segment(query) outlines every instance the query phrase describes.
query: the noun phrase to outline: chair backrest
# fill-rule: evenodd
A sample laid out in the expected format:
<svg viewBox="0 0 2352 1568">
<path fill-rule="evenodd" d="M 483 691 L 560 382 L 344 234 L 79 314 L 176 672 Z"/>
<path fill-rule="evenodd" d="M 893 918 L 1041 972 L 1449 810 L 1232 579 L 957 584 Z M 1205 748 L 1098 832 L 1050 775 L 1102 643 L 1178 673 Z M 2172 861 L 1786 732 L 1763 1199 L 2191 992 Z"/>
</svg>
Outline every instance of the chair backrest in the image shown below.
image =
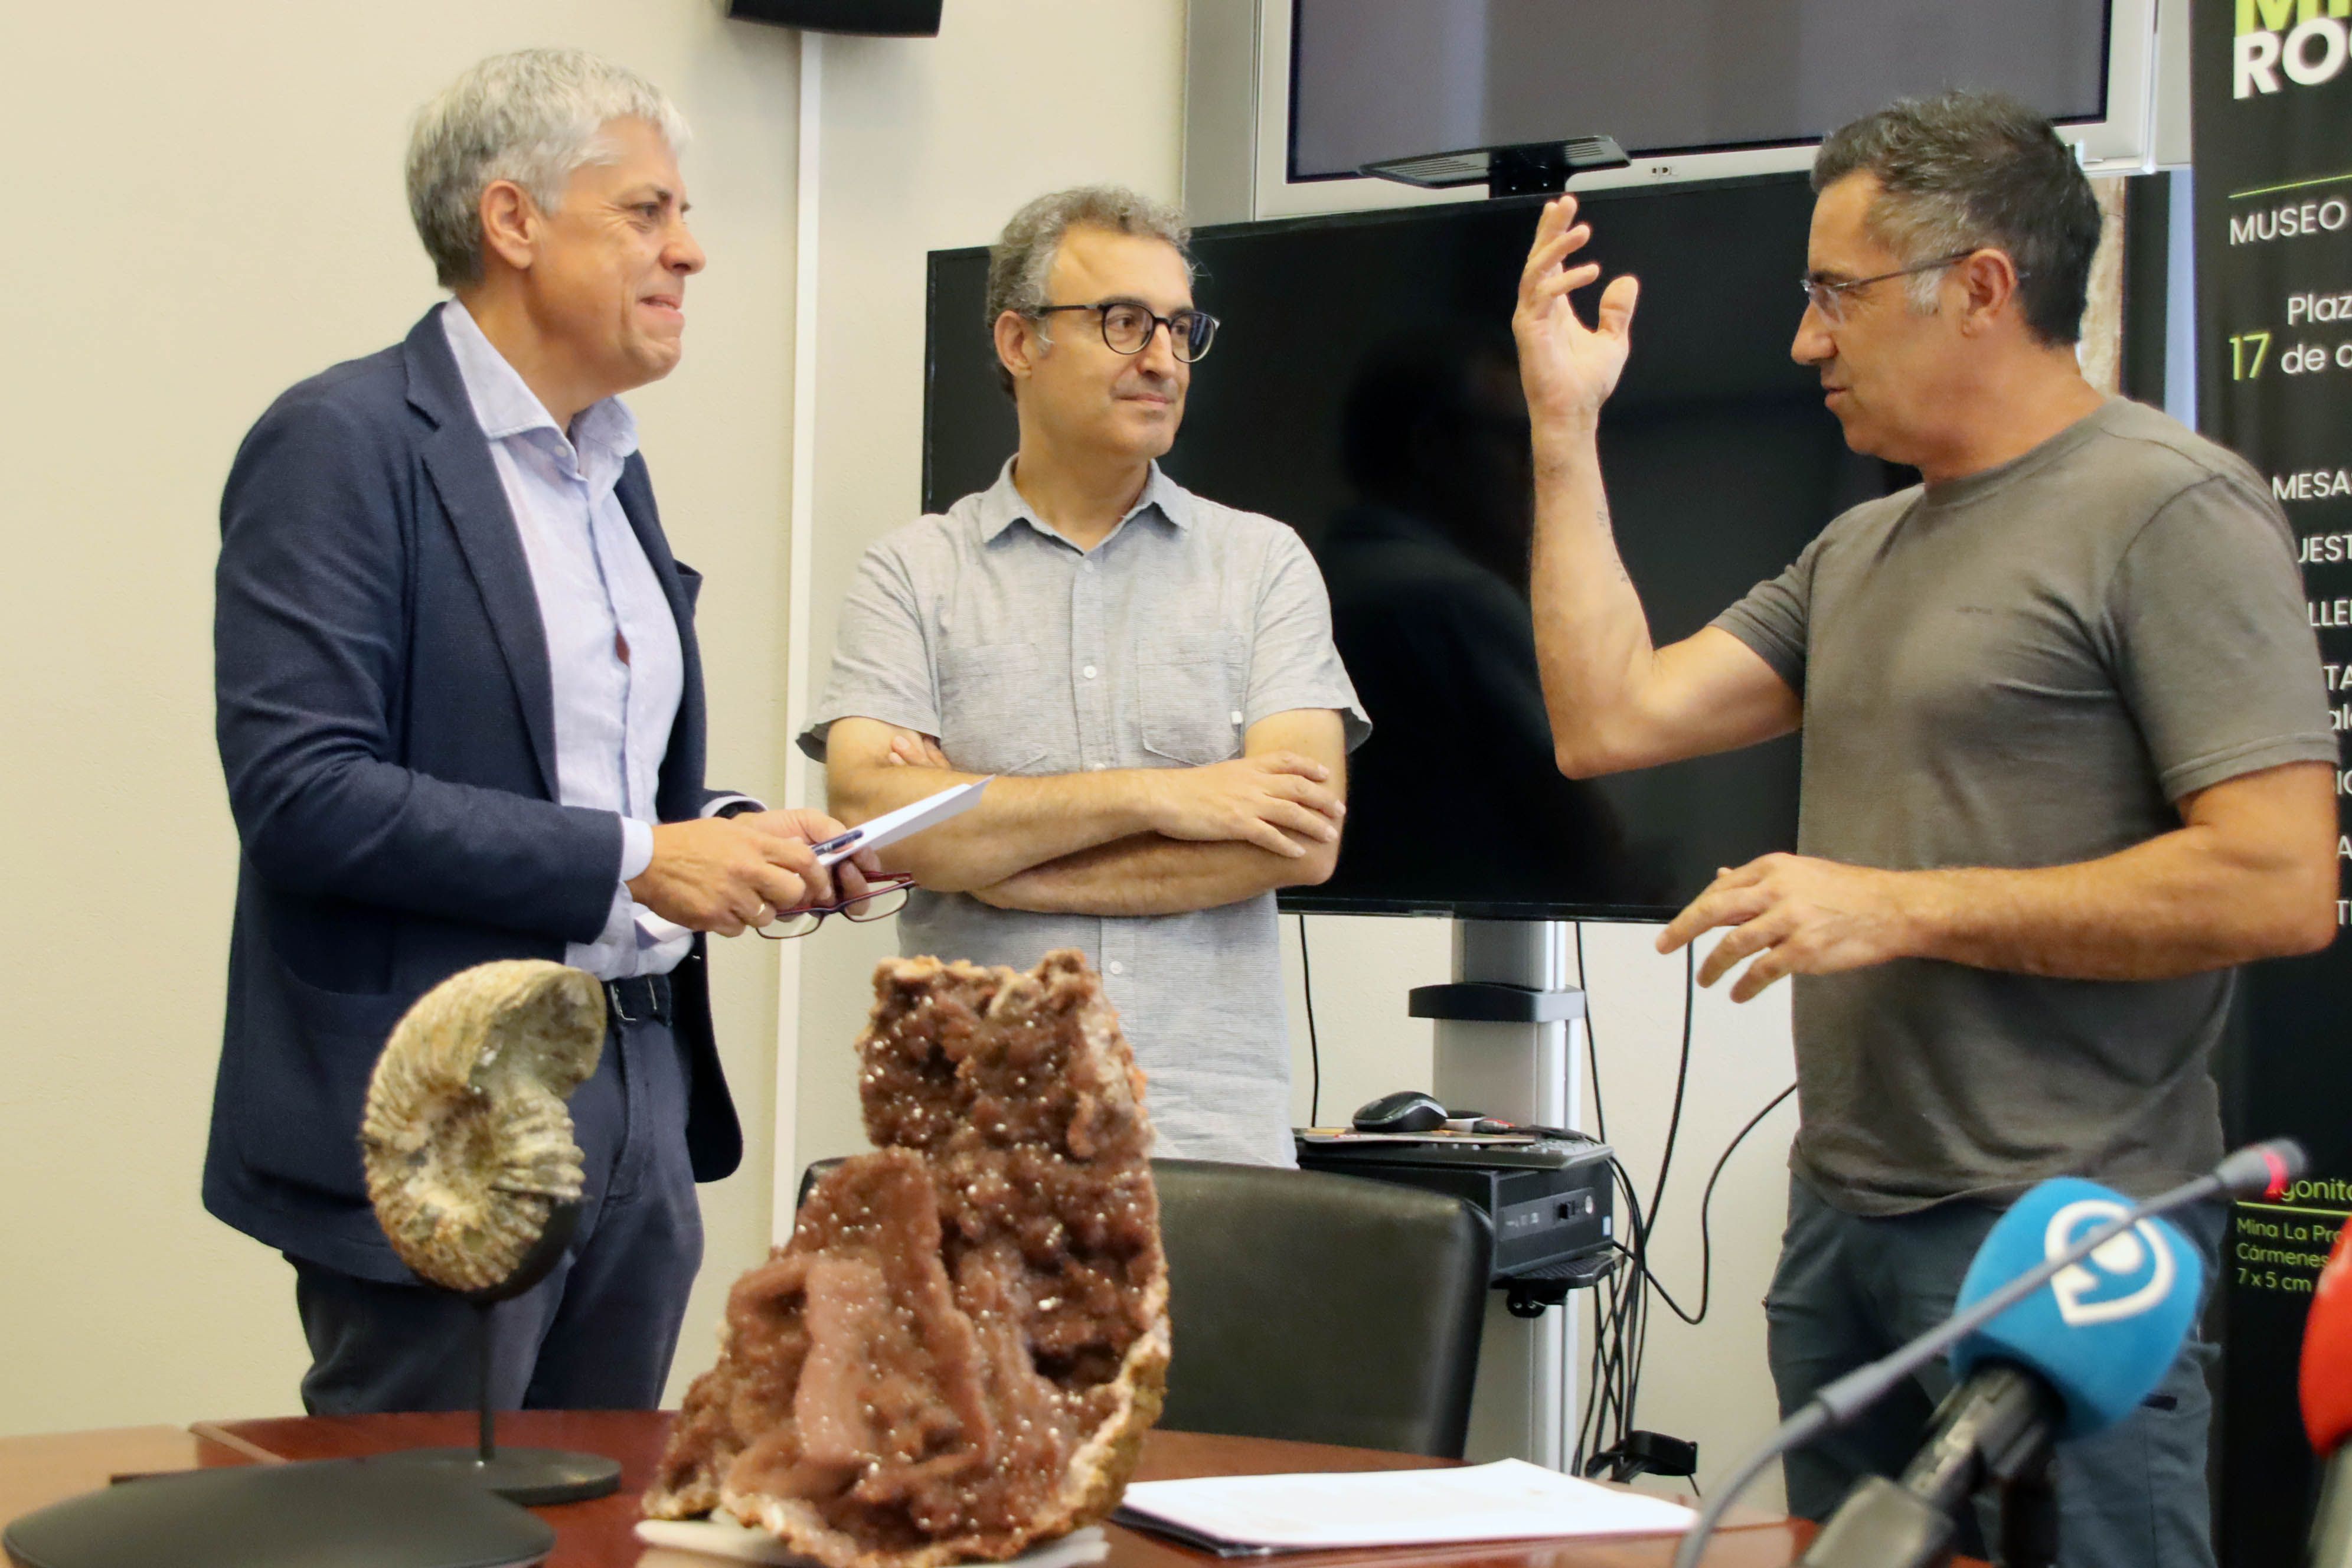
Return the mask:
<svg viewBox="0 0 2352 1568">
<path fill-rule="evenodd" d="M 1173 1430 L 1275 1437 L 1460 1458 L 1465 1441 L 1493 1252 L 1492 1226 L 1484 1213 L 1456 1198 L 1356 1177 L 1238 1164 L 1172 1160 L 1152 1162 L 1170 1270 L 1173 1352 L 1162 1425 Z M 815 1177 L 837 1162 L 819 1162 L 803 1180 L 803 1198 Z"/>
</svg>

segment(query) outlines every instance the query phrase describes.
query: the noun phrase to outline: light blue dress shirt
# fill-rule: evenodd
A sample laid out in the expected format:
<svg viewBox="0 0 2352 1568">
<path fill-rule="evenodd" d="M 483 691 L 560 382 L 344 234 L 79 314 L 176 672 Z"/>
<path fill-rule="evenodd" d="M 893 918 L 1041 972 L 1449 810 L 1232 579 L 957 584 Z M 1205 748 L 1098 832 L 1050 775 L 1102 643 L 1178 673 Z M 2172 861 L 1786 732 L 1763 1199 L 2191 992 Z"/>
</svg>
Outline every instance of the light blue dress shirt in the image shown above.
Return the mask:
<svg viewBox="0 0 2352 1568">
<path fill-rule="evenodd" d="M 1009 460 L 993 487 L 887 536 L 866 552 L 840 611 L 832 673 L 800 745 L 821 761 L 830 723 L 856 715 L 937 737 L 951 766 L 969 773 L 1029 775 L 1214 764 L 1242 754 L 1249 728 L 1274 714 L 1302 710 L 1337 710 L 1350 747 L 1370 730 L 1332 639 L 1328 595 L 1315 560 L 1290 527 L 1190 493 L 1154 465 L 1141 496 L 1108 536 L 1083 552 L 1042 521 L 1014 484 Z M 916 890 L 898 920 L 900 951 L 1027 969 L 1054 949 L 1078 948 L 1096 968 L 1149 1083 L 1159 1157 L 1292 1164 L 1289 1050 L 1275 895 L 1167 915 L 1108 917 L 997 910 L 966 894 Z"/>
<path fill-rule="evenodd" d="M 596 942 L 567 944 L 564 962 L 605 980 L 668 973 L 690 948 L 690 936 L 658 937 L 642 922 L 655 917 L 631 899 L 625 883 L 651 864 L 657 781 L 683 689 L 683 653 L 672 609 L 614 492 L 624 467 L 639 444 L 633 415 L 617 398 L 605 398 L 578 414 L 568 437 L 458 300 L 442 310 L 442 323 L 476 416 L 482 428 L 520 536 L 545 632 L 551 680 L 559 799 L 565 805 L 614 812 L 622 818 L 624 840 L 611 914 Z"/>
</svg>

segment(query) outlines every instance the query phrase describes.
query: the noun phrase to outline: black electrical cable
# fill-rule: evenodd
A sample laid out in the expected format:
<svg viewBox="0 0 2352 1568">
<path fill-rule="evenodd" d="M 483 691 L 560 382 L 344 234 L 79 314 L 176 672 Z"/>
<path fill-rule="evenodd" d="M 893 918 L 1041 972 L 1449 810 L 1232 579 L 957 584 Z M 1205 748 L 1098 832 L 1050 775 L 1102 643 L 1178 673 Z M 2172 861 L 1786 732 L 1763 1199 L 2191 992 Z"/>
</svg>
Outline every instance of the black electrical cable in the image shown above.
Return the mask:
<svg viewBox="0 0 2352 1568">
<path fill-rule="evenodd" d="M 1627 1373 L 1626 1348 L 1630 1342 L 1630 1319 L 1639 1309 L 1628 1278 L 1619 1273 L 1609 1278 L 1604 1321 L 1597 1329 L 1596 1337 L 1602 1349 L 1597 1375 L 1591 1435 L 1584 1455 L 1580 1456 L 1580 1471 L 1589 1466 L 1592 1455 L 1622 1443 L 1629 1424 L 1622 1401 Z"/>
<path fill-rule="evenodd" d="M 1302 913 L 1297 916 L 1302 968 L 1302 987 L 1310 1041 L 1310 1127 L 1319 1126 L 1319 1041 L 1318 1037 L 1312 992 L 1311 967 L 1308 957 L 1306 916 Z"/>
<path fill-rule="evenodd" d="M 1662 1201 L 1675 1149 L 1685 1100 L 1691 1058 L 1696 993 L 1696 942 L 1685 944 L 1685 991 L 1681 1031 L 1680 1054 L 1675 1087 L 1658 1172 L 1649 1208 L 1649 1223 L 1654 1227 L 1662 1206 Z"/>
<path fill-rule="evenodd" d="M 1590 1384 L 1584 1418 L 1580 1421 L 1574 1467 L 1583 1474 L 1587 1454 L 1622 1447 L 1632 1429 L 1631 1399 L 1637 1351 L 1643 1341 L 1641 1327 L 1646 1310 L 1639 1265 L 1631 1269 L 1613 1270 L 1595 1287 L 1594 1346 L 1589 1371 Z M 1635 1246 L 1626 1255 L 1633 1258 L 1645 1251 L 1648 1226 L 1631 1173 L 1612 1155 L 1611 1176 L 1623 1195 Z"/>
<path fill-rule="evenodd" d="M 1639 1268 L 1675 1315 L 1688 1325 L 1696 1327 L 1706 1319 L 1711 1296 L 1711 1237 L 1708 1220 L 1713 1192 L 1729 1159 L 1745 1139 L 1769 1114 L 1796 1093 L 1798 1086 L 1793 1083 L 1774 1096 L 1743 1125 L 1721 1153 L 1704 1189 L 1699 1214 L 1702 1251 L 1702 1282 L 1696 1311 L 1685 1311 L 1650 1268 L 1645 1259 L 1636 1261 Z"/>
<path fill-rule="evenodd" d="M 1641 1229 L 1640 1277 L 1635 1280 L 1635 1292 L 1646 1308 L 1646 1293 L 1641 1287 L 1648 1278 L 1648 1238 L 1655 1230 L 1678 1138 L 1680 1121 L 1685 1102 L 1691 1058 L 1696 1002 L 1696 942 L 1685 944 L 1685 988 L 1676 1084 L 1652 1201 Z M 1626 1423 L 1630 1431 L 1646 1355 L 1647 1310 L 1637 1314 L 1625 1399 Z"/>
<path fill-rule="evenodd" d="M 1571 1461 L 1572 1468 L 1581 1474 L 1588 1451 L 1622 1444 L 1631 1429 L 1631 1396 L 1636 1378 L 1635 1352 L 1643 1342 L 1641 1327 L 1646 1310 L 1640 1270 L 1629 1275 L 1615 1270 L 1596 1284 L 1593 1295 L 1593 1342 L 1588 1363 L 1587 1396 Z M 1605 1114 L 1581 922 L 1571 925 L 1578 966 L 1578 982 L 1587 992 L 1585 1027 L 1589 1074 L 1592 1082 L 1595 1130 L 1601 1142 L 1607 1142 Z M 1612 1156 L 1612 1177 L 1623 1190 L 1628 1209 L 1633 1213 L 1638 1249 L 1646 1227 L 1641 1217 L 1641 1202 L 1626 1169 Z"/>
<path fill-rule="evenodd" d="M 1775 1095 L 1743 1124 L 1719 1154 L 1704 1186 L 1698 1212 L 1701 1244 L 1701 1286 L 1696 1311 L 1686 1311 L 1650 1268 L 1649 1247 L 1678 1137 L 1691 1058 L 1696 994 L 1696 954 L 1686 950 L 1685 1013 L 1676 1087 L 1657 1182 L 1646 1212 L 1629 1170 L 1612 1155 L 1612 1176 L 1627 1211 L 1626 1243 L 1612 1239 L 1611 1246 L 1626 1262 L 1597 1284 L 1594 1293 L 1594 1342 L 1588 1361 L 1588 1397 L 1579 1426 L 1572 1468 L 1585 1474 L 1588 1455 L 1621 1450 L 1633 1430 L 1648 1329 L 1648 1296 L 1653 1289 L 1681 1321 L 1696 1327 L 1706 1319 L 1712 1295 L 1711 1200 L 1732 1155 L 1759 1124 L 1797 1091 L 1795 1083 Z M 1580 980 L 1584 963 L 1580 927 L 1577 930 Z M 1597 1057 L 1593 1059 L 1596 1109 L 1599 1102 Z M 1588 997 L 1587 1046 L 1592 1041 Z"/>
<path fill-rule="evenodd" d="M 1591 989 L 1588 977 L 1581 925 L 1580 921 L 1572 923 L 1578 973 L 1578 984 L 1586 994 L 1585 1032 L 1589 1074 L 1592 1088 L 1594 1119 L 1597 1140 L 1604 1144 L 1608 1142 L 1601 1087 L 1597 1057 L 1597 1037 L 1593 1028 L 1591 1006 Z"/>
</svg>

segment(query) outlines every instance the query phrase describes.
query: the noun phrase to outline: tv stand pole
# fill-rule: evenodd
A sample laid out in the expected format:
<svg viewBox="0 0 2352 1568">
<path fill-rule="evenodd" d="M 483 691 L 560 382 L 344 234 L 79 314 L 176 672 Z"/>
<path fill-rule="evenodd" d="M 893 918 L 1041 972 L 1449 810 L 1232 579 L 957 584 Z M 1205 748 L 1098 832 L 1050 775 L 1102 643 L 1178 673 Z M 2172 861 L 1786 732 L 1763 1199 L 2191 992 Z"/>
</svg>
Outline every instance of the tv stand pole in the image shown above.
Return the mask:
<svg viewBox="0 0 2352 1568">
<path fill-rule="evenodd" d="M 1576 1061 L 1585 1029 L 1585 995 L 1570 979 L 1573 927 L 1567 921 L 1455 920 L 1453 929 L 1453 984 L 1415 989 L 1410 1013 L 1435 1020 L 1433 1091 L 1449 1110 L 1472 1110 L 1525 1124 L 1578 1129 L 1581 1115 Z M 1576 1396 L 1577 1332 L 1574 1300 L 1531 1321 L 1511 1315 L 1502 1290 L 1489 1294 L 1467 1444 L 1471 1460 L 1517 1458 L 1563 1470 L 1570 1461 L 1579 1407 Z"/>
</svg>

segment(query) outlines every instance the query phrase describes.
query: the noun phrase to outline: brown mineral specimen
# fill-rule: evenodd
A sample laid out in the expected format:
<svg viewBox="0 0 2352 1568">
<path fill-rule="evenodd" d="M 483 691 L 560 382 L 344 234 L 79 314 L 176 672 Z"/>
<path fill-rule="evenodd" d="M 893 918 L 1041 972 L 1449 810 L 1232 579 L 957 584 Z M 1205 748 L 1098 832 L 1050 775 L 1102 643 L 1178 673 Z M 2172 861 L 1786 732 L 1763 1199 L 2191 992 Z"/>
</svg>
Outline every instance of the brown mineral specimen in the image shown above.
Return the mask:
<svg viewBox="0 0 2352 1568">
<path fill-rule="evenodd" d="M 594 1072 L 606 1027 L 603 986 L 584 972 L 550 962 L 517 959 L 486 963 L 453 975 L 422 997 L 395 1026 L 372 1078 L 361 1135 L 367 1185 L 378 1219 L 397 1255 L 420 1276 L 452 1289 L 476 1291 L 501 1285 L 539 1240 L 555 1206 L 580 1197 L 584 1175 L 564 1099 Z"/>
<path fill-rule="evenodd" d="M 1161 1402 L 1170 1348 L 1166 1283 L 1139 1074 L 1097 980 L 1074 951 L 1050 953 L 1033 973 L 924 959 L 883 963 L 877 974 L 877 1004 L 859 1045 L 865 1125 L 878 1152 L 845 1161 L 810 1194 L 790 1243 L 738 1281 L 729 1301 L 719 1363 L 693 1384 L 644 1509 L 673 1520 L 722 1510 L 833 1568 L 916 1568 L 1005 1557 L 1104 1518 L 1117 1501 Z"/>
</svg>

